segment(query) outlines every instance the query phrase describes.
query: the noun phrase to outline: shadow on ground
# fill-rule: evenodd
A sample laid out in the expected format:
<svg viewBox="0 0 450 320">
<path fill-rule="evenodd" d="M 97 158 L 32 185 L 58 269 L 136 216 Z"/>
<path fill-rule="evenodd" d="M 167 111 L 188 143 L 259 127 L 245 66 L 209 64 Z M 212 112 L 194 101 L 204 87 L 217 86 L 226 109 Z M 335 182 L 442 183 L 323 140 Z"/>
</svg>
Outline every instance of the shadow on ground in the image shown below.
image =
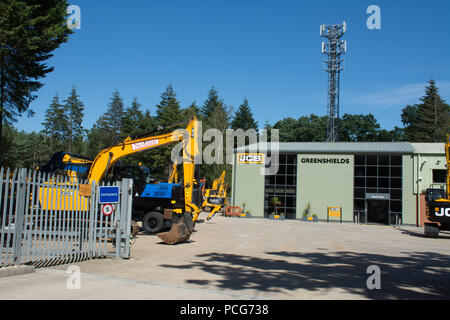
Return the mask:
<svg viewBox="0 0 450 320">
<path fill-rule="evenodd" d="M 185 281 L 190 284 L 226 289 L 239 290 L 251 289 L 260 291 L 261 295 L 268 296 L 272 293 L 291 291 L 301 288 L 312 291 L 335 288 L 339 288 L 349 293 L 357 294 L 364 298 L 375 299 L 437 299 L 450 298 L 450 256 L 429 252 L 405 253 L 405 257 L 396 257 L 373 254 L 344 252 L 322 253 L 267 252 L 268 259 L 232 254 L 209 253 L 196 256 L 199 261 L 183 265 L 161 265 L 164 267 L 182 269 L 199 269 L 205 272 L 219 276 L 219 280 L 190 279 Z M 367 268 L 371 265 L 378 265 L 381 270 L 381 290 L 368 290 L 366 283 L 371 274 L 367 274 Z"/>
<path fill-rule="evenodd" d="M 409 230 L 398 228 L 397 229 L 403 234 L 404 234 L 415 237 L 421 238 L 430 239 L 425 236 L 422 230 L 418 231 L 414 230 Z M 445 239 L 450 239 L 450 233 L 449 235 L 448 231 L 441 231 L 439 234 L 438 238 Z"/>
</svg>

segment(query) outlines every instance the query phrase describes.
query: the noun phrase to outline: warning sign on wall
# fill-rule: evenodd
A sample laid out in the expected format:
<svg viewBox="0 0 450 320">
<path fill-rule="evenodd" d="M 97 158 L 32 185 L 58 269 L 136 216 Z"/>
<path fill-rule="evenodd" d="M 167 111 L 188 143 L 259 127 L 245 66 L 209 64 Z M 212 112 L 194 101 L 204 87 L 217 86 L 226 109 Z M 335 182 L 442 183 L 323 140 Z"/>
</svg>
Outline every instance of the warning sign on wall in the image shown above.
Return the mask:
<svg viewBox="0 0 450 320">
<path fill-rule="evenodd" d="M 327 218 L 327 222 L 329 222 L 330 218 L 339 218 L 341 223 L 342 223 L 342 207 L 328 207 Z"/>
</svg>

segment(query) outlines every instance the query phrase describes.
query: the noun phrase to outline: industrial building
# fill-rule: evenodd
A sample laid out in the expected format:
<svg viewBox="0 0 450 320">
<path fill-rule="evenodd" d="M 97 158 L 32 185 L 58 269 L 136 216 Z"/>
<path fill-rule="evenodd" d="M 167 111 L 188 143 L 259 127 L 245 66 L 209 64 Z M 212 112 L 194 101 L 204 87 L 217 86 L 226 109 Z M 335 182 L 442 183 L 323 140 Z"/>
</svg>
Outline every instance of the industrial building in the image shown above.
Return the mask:
<svg viewBox="0 0 450 320">
<path fill-rule="evenodd" d="M 342 222 L 374 223 L 388 225 L 400 224 L 421 226 L 425 221 L 424 191 L 433 184 L 445 186 L 447 173 L 444 143 L 433 143 L 383 142 L 381 143 L 279 143 L 279 169 L 276 175 L 264 176 L 265 159 L 264 150 L 250 153 L 248 147 L 236 149 L 233 162 L 232 205 L 243 207 L 252 217 L 267 218 L 271 215 L 277 213 L 288 219 L 302 219 L 306 208 L 310 208 L 310 216 L 316 215 L 320 221 L 337 220 L 330 217 L 330 208 L 338 208 Z M 276 211 L 272 200 L 275 196 L 280 201 Z"/>
</svg>

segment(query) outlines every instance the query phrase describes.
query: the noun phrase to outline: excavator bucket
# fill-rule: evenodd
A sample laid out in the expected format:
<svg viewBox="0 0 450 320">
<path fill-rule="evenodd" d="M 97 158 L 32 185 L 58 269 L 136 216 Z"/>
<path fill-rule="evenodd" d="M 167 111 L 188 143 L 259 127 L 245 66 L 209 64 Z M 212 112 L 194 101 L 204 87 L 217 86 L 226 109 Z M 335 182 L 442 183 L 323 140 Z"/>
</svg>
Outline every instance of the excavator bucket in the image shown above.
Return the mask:
<svg viewBox="0 0 450 320">
<path fill-rule="evenodd" d="M 194 229 L 194 224 L 191 217 L 189 213 L 184 213 L 178 220 L 173 222 L 171 229 L 167 232 L 159 233 L 157 235 L 163 242 L 170 245 L 180 243 L 185 241 L 189 239 Z"/>
</svg>

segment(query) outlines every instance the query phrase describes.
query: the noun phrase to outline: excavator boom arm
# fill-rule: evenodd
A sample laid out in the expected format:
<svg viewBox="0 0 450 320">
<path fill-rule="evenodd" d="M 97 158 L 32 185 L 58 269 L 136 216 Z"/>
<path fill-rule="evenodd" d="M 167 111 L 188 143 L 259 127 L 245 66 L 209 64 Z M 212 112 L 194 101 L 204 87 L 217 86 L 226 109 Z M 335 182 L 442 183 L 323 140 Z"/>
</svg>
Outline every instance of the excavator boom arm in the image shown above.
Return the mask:
<svg viewBox="0 0 450 320">
<path fill-rule="evenodd" d="M 132 139 L 129 137 L 122 142 L 111 147 L 103 150 L 99 153 L 92 164 L 89 172 L 88 179 L 91 182 L 95 181 L 97 182 L 101 181 L 108 170 L 110 168 L 120 159 L 133 154 L 153 149 L 172 143 L 177 142 L 186 141 L 187 147 L 183 147 L 183 162 L 191 160 L 192 156 L 185 151 L 191 145 L 189 129 L 194 127 L 198 128 L 197 120 L 194 118 L 190 121 L 186 130 L 180 129 L 174 131 L 170 133 L 136 139 Z M 194 142 L 194 148 L 196 145 Z"/>
</svg>

